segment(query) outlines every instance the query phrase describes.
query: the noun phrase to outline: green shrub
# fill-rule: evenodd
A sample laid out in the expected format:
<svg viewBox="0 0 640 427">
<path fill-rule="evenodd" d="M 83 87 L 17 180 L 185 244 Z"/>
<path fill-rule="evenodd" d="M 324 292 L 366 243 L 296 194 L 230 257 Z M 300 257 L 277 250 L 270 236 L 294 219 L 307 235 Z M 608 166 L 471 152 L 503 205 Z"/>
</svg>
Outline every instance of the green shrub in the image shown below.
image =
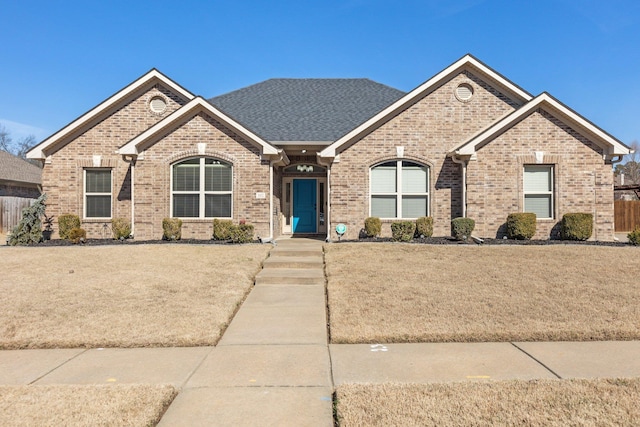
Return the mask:
<svg viewBox="0 0 640 427">
<path fill-rule="evenodd" d="M 181 239 L 181 234 L 182 220 L 178 218 L 164 218 L 162 222 L 163 232 L 163 239 L 172 241 Z"/>
<path fill-rule="evenodd" d="M 129 221 L 124 218 L 113 218 L 112 221 L 112 232 L 114 240 L 126 239 L 130 237 L 131 233 L 131 225 Z"/>
<path fill-rule="evenodd" d="M 365 219 L 364 227 L 365 233 L 367 237 L 376 237 L 380 236 L 382 228 L 382 223 L 379 217 L 369 217 Z"/>
<path fill-rule="evenodd" d="M 640 245 L 640 226 L 636 226 L 634 230 L 627 235 L 629 243 L 633 245 Z"/>
<path fill-rule="evenodd" d="M 70 230 L 68 235 L 69 237 L 68 238 L 72 243 L 77 244 L 81 242 L 84 243 L 86 240 L 86 231 L 83 229 L 78 227 Z"/>
<path fill-rule="evenodd" d="M 412 240 L 414 235 L 416 226 L 414 222 L 410 221 L 402 221 L 398 222 L 393 222 L 391 225 L 392 237 L 394 241 L 398 241 L 407 242 Z"/>
<path fill-rule="evenodd" d="M 227 220 L 213 219 L 213 239 L 218 240 L 229 240 L 231 237 L 231 231 L 233 224 L 231 220 Z"/>
<path fill-rule="evenodd" d="M 470 238 L 472 234 L 473 230 L 475 226 L 475 221 L 470 218 L 461 217 L 451 220 L 451 232 L 453 237 L 458 240 L 466 240 Z"/>
<path fill-rule="evenodd" d="M 69 214 L 63 214 L 58 217 L 58 222 L 59 234 L 61 239 L 70 239 L 70 233 L 72 229 L 79 228 L 81 227 L 80 219 L 77 215 L 68 213 Z"/>
<path fill-rule="evenodd" d="M 428 237 L 432 237 L 433 233 L 433 217 L 421 217 L 416 220 L 416 236 L 421 237 L 421 236 Z"/>
<path fill-rule="evenodd" d="M 508 239 L 525 240 L 529 240 L 535 235 L 536 227 L 536 213 L 513 213 L 508 215 L 506 223 L 506 230 Z"/>
<path fill-rule="evenodd" d="M 232 225 L 229 231 L 230 235 L 230 238 L 233 243 L 247 243 L 253 241 L 254 230 L 254 226 L 250 224 L 241 224 L 239 225 Z"/>
<path fill-rule="evenodd" d="M 562 240 L 574 240 L 583 241 L 588 239 L 591 237 L 593 229 L 593 215 L 589 213 L 566 213 L 561 220 L 561 227 L 560 234 Z"/>
<path fill-rule="evenodd" d="M 31 206 L 27 207 L 22 210 L 22 216 L 20 222 L 13 229 L 8 243 L 13 246 L 18 245 L 26 245 L 38 243 L 42 240 L 42 221 L 41 219 L 44 215 L 46 219 L 45 211 L 46 205 L 45 206 L 46 195 L 42 194 Z"/>
</svg>

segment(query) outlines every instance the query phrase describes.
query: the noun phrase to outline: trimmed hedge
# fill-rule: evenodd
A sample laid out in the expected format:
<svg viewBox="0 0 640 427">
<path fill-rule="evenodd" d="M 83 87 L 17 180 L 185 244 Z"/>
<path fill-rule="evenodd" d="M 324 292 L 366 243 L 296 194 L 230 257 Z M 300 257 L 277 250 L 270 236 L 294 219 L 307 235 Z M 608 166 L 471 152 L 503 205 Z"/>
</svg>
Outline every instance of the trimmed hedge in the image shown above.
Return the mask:
<svg viewBox="0 0 640 427">
<path fill-rule="evenodd" d="M 433 233 L 433 217 L 421 217 L 416 220 L 416 231 L 415 233 L 417 237 L 432 237 Z"/>
<path fill-rule="evenodd" d="M 117 240 L 124 239 L 128 239 L 131 234 L 131 225 L 129 221 L 124 218 L 115 218 L 111 220 L 112 225 L 112 229 L 113 239 Z"/>
<path fill-rule="evenodd" d="M 182 220 L 178 218 L 164 218 L 162 222 L 163 232 L 163 239 L 172 241 L 181 239 L 181 234 Z"/>
<path fill-rule="evenodd" d="M 572 240 L 583 241 L 588 239 L 591 237 L 593 229 L 593 215 L 589 213 L 568 213 L 563 215 L 561 222 L 561 227 L 560 234 L 562 240 Z"/>
<path fill-rule="evenodd" d="M 77 244 L 81 242 L 84 243 L 86 240 L 86 232 L 84 229 L 77 227 L 79 228 L 75 228 L 71 229 L 68 235 L 69 239 L 72 243 Z"/>
<path fill-rule="evenodd" d="M 535 213 L 513 213 L 508 215 L 506 225 L 507 236 L 509 239 L 524 240 L 529 240 L 535 235 L 536 227 L 536 217 Z"/>
<path fill-rule="evenodd" d="M 451 232 L 453 237 L 458 240 L 466 240 L 470 238 L 472 233 L 475 226 L 475 221 L 470 218 L 459 217 L 452 220 L 451 223 Z"/>
<path fill-rule="evenodd" d="M 248 243 L 253 241 L 254 231 L 254 226 L 250 224 L 241 224 L 237 225 L 232 225 L 230 229 L 230 238 L 233 243 Z"/>
<path fill-rule="evenodd" d="M 392 237 L 394 241 L 398 241 L 407 242 L 412 240 L 414 236 L 416 226 L 414 222 L 410 221 L 391 222 Z"/>
<path fill-rule="evenodd" d="M 367 237 L 378 237 L 381 233 L 382 227 L 382 223 L 379 217 L 369 217 L 365 219 L 364 227 L 365 233 Z"/>
<path fill-rule="evenodd" d="M 81 222 L 79 216 L 74 214 L 66 213 L 68 214 L 63 214 L 58 217 L 58 221 L 59 235 L 61 239 L 71 240 L 70 233 L 73 229 L 81 227 Z"/>
<path fill-rule="evenodd" d="M 636 246 L 640 245 L 640 226 L 636 226 L 634 230 L 627 235 L 629 243 Z"/>
<path fill-rule="evenodd" d="M 227 240 L 231 239 L 231 231 L 234 226 L 231 220 L 227 220 L 213 219 L 213 240 Z"/>
</svg>

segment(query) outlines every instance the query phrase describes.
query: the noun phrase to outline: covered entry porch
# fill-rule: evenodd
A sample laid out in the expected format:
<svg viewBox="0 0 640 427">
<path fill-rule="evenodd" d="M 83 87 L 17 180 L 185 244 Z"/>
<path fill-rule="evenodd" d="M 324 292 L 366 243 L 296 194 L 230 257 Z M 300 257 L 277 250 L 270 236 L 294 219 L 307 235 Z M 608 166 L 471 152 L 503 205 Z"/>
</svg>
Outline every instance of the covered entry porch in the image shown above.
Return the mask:
<svg viewBox="0 0 640 427">
<path fill-rule="evenodd" d="M 328 206 L 327 169 L 313 162 L 298 161 L 282 169 L 282 205 L 281 209 L 282 215 L 281 222 L 282 226 L 281 233 L 286 235 L 295 234 L 327 234 L 327 210 Z"/>
</svg>

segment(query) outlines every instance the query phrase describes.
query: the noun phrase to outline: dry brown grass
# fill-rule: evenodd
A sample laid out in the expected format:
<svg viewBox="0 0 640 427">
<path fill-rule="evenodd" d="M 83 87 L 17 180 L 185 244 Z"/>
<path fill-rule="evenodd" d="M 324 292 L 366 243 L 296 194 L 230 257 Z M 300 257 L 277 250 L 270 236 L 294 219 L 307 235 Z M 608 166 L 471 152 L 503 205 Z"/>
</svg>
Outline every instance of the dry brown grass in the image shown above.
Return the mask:
<svg viewBox="0 0 640 427">
<path fill-rule="evenodd" d="M 70 385 L 52 385 L 42 386 L 33 385 L 29 386 L 0 386 L 0 425 L 7 426 L 143 426 L 156 425 L 167 408 L 178 393 L 172 386 L 164 385 L 159 386 L 145 385 L 110 385 L 106 386 Z"/>
<path fill-rule="evenodd" d="M 517 425 L 538 426 L 628 426 L 640 424 L 640 379 L 600 379 L 596 380 L 550 380 L 458 383 L 417 385 L 413 384 L 350 384 L 339 386 L 336 393 L 338 418 L 342 427 L 357 426 L 435 426 L 470 425 L 513 426 Z"/>
<path fill-rule="evenodd" d="M 183 346 L 214 345 L 237 308 L 251 288 L 254 278 L 269 250 L 269 245 L 123 245 L 92 247 L 0 247 L 0 348 L 111 347 Z"/>
<path fill-rule="evenodd" d="M 640 339 L 640 282 L 634 263 L 640 253 L 633 247 L 605 247 L 578 245 L 522 246 L 444 246 L 381 243 L 325 245 L 328 282 L 328 295 L 332 343 L 484 341 L 613 340 Z"/>
</svg>

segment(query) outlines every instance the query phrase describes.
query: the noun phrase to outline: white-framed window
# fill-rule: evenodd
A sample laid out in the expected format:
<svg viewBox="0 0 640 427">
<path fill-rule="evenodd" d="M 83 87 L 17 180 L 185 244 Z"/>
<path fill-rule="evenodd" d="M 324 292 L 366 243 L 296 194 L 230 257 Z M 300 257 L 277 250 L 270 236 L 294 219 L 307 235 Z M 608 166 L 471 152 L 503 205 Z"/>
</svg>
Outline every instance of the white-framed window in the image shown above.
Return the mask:
<svg viewBox="0 0 640 427">
<path fill-rule="evenodd" d="M 429 167 L 415 162 L 403 160 L 394 160 L 379 164 L 371 168 L 370 181 L 370 216 L 387 219 L 398 218 L 411 219 L 429 215 Z"/>
<path fill-rule="evenodd" d="M 172 187 L 171 192 L 171 211 L 173 217 L 184 218 L 232 218 L 232 164 L 214 158 L 202 157 L 187 159 L 172 165 L 171 172 Z"/>
<path fill-rule="evenodd" d="M 112 169 L 96 168 L 94 169 L 84 169 L 84 218 L 111 218 L 112 204 Z"/>
<path fill-rule="evenodd" d="M 537 219 L 552 219 L 554 216 L 554 196 L 553 192 L 554 184 L 554 169 L 552 165 L 524 165 L 524 172 L 523 186 L 524 190 L 524 212 L 530 212 L 536 214 Z"/>
</svg>

